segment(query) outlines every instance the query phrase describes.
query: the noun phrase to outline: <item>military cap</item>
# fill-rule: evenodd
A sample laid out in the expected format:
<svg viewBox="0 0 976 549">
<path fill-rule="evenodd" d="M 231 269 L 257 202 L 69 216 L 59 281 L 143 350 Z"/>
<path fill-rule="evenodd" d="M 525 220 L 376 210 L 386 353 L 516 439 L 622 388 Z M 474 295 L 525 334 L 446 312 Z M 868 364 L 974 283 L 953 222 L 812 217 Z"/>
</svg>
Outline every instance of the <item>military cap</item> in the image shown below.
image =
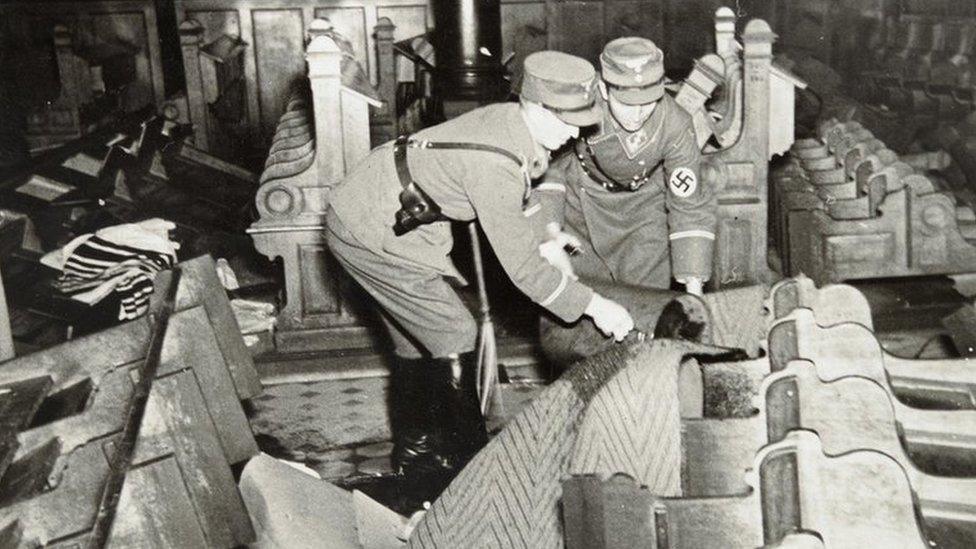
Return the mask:
<svg viewBox="0 0 976 549">
<path fill-rule="evenodd" d="M 596 104 L 596 71 L 588 61 L 572 55 L 555 51 L 540 51 L 531 54 L 525 58 L 520 94 L 523 99 L 543 105 L 563 121 L 573 126 L 585 126 L 597 123 L 601 117 L 599 108 Z"/>
<path fill-rule="evenodd" d="M 609 93 L 616 99 L 626 104 L 637 105 L 651 103 L 660 99 L 664 92 L 664 77 L 663 52 L 650 40 L 638 37 L 624 37 L 613 40 L 606 45 L 600 57 L 603 79 L 607 86 Z"/>
</svg>

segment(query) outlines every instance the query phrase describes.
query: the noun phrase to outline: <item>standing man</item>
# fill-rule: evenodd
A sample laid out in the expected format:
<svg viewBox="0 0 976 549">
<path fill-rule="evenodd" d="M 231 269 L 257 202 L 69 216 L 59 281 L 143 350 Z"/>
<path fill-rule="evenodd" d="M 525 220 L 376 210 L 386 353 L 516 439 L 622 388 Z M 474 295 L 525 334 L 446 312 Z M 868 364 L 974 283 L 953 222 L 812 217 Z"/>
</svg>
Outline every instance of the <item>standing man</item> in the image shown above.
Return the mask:
<svg viewBox="0 0 976 549">
<path fill-rule="evenodd" d="M 664 90 L 663 53 L 648 39 L 626 36 L 607 43 L 601 55 L 602 78 L 598 103 L 602 114 L 596 134 L 576 140 L 574 151 L 555 160 L 535 190 L 542 205 L 550 234 L 566 231 L 561 237 L 581 241 L 580 252 L 571 261 L 575 273 L 583 277 L 649 287 L 668 289 L 672 276 L 692 294 L 699 295 L 711 272 L 717 204 L 714 190 L 700 182 L 701 153 L 695 138 L 691 118 Z"/>
<path fill-rule="evenodd" d="M 501 264 L 516 286 L 534 301 L 567 322 L 588 315 L 602 332 L 620 341 L 634 326 L 627 310 L 561 272 L 541 257 L 530 219 L 539 209 L 526 209 L 531 179 L 546 171 L 549 154 L 598 119 L 595 70 L 587 61 L 567 54 L 547 51 L 526 57 L 520 103 L 490 105 L 376 148 L 332 190 L 326 221 L 326 238 L 331 251 L 348 273 L 377 301 L 394 344 L 396 356 L 391 382 L 395 472 L 404 476 L 408 487 L 432 501 L 470 457 L 488 441 L 474 388 L 474 353 L 477 331 L 474 319 L 443 277 L 460 277 L 448 256 L 453 244 L 449 222 L 478 219 Z M 451 373 L 464 372 L 458 381 Z"/>
</svg>

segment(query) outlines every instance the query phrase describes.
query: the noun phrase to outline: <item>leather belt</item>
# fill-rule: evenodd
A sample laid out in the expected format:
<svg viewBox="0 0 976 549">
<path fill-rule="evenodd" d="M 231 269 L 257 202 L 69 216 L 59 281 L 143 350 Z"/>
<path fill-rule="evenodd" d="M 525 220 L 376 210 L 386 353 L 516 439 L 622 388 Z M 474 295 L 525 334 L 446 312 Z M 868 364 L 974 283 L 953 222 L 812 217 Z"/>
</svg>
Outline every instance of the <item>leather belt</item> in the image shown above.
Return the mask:
<svg viewBox="0 0 976 549">
<path fill-rule="evenodd" d="M 609 192 L 632 192 L 637 190 L 647 182 L 649 175 L 642 178 L 636 178 L 626 184 L 618 182 L 606 174 L 599 165 L 597 161 L 593 150 L 589 143 L 584 139 L 580 139 L 576 141 L 575 150 L 576 155 L 585 173 L 594 181 L 600 185 Z"/>
<path fill-rule="evenodd" d="M 517 155 L 505 149 L 487 144 L 459 142 L 434 142 L 422 140 L 412 140 L 407 133 L 398 137 L 394 143 L 394 160 L 398 178 L 403 189 L 398 197 L 402 207 L 395 213 L 394 233 L 398 236 L 405 234 L 418 226 L 448 219 L 442 212 L 439 206 L 417 183 L 412 177 L 407 160 L 407 148 L 466 150 L 491 152 L 501 155 L 517 164 L 526 178 L 526 193 L 524 201 L 528 199 L 528 180 L 526 162 Z"/>
</svg>

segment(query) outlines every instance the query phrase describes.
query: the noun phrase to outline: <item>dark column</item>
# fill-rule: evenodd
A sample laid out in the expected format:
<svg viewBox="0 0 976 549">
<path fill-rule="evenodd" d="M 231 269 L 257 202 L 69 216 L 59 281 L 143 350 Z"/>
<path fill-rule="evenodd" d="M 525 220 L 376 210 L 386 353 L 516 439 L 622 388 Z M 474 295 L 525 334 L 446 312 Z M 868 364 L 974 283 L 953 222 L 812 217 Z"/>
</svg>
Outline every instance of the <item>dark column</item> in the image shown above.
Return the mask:
<svg viewBox="0 0 976 549">
<path fill-rule="evenodd" d="M 434 27 L 431 37 L 436 57 L 434 92 L 440 99 L 485 102 L 497 99 L 508 91 L 507 83 L 504 79 L 504 69 L 501 64 L 501 28 L 499 0 L 432 0 Z"/>
</svg>

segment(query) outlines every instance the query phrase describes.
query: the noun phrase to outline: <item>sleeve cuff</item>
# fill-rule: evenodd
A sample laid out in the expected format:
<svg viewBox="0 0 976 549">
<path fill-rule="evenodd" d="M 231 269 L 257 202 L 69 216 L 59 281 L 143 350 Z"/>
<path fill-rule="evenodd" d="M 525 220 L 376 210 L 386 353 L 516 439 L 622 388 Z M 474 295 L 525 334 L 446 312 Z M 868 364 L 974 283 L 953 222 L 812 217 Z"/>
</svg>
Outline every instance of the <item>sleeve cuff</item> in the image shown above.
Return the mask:
<svg viewBox="0 0 976 549">
<path fill-rule="evenodd" d="M 686 279 L 690 277 L 697 277 L 706 282 L 710 277 L 712 269 L 712 260 L 714 244 L 714 234 L 708 231 L 696 231 L 680 231 L 670 235 L 672 270 L 672 274 L 676 280 Z"/>
<path fill-rule="evenodd" d="M 573 322 L 581 317 L 593 296 L 593 290 L 577 281 L 564 276 L 560 284 L 552 294 L 539 303 L 539 304 L 566 322 Z"/>
</svg>

